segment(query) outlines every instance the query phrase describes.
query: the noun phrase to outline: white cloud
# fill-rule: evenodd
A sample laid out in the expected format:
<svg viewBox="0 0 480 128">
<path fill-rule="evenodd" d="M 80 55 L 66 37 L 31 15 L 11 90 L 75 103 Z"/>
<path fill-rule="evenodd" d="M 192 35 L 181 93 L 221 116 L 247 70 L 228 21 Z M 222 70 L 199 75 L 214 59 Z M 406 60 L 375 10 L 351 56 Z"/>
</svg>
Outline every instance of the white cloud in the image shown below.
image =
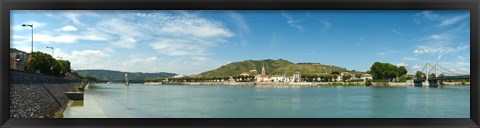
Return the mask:
<svg viewBox="0 0 480 128">
<path fill-rule="evenodd" d="M 463 73 L 460 74 L 470 74 L 470 69 L 465 67 L 463 67 L 459 68 L 459 71 Z"/>
<path fill-rule="evenodd" d="M 101 65 L 107 64 L 105 60 L 106 58 L 110 56 L 104 52 L 99 50 L 84 50 L 82 51 L 72 51 L 72 53 L 68 55 L 69 54 L 59 54 L 63 57 L 62 58 L 70 61 L 73 69 L 89 69 L 98 68 L 109 69 L 109 67 L 107 66 L 103 66 Z"/>
<path fill-rule="evenodd" d="M 182 16 L 189 17 L 197 17 L 199 14 L 200 13 L 204 11 L 205 10 L 178 10 L 174 11 L 176 12 L 182 15 Z M 136 15 L 141 16 L 147 16 L 146 13 L 139 13 Z"/>
<path fill-rule="evenodd" d="M 416 49 L 414 50 L 414 54 L 418 54 L 416 55 L 421 54 L 427 54 L 431 52 L 427 49 L 429 48 L 424 48 L 422 49 Z"/>
<path fill-rule="evenodd" d="M 25 24 L 29 24 L 27 25 L 33 24 L 33 28 L 34 30 L 45 26 L 46 24 L 46 23 L 35 21 L 26 21 L 28 22 L 24 22 L 21 24 L 17 24 L 13 25 L 12 23 L 11 28 L 15 31 L 23 31 L 27 30 L 30 31 L 31 29 L 31 27 L 24 27 L 21 25 Z"/>
<path fill-rule="evenodd" d="M 14 24 L 10 25 L 11 29 L 11 30 L 15 31 L 19 31 L 26 30 L 29 28 L 22 27 L 21 25 L 12 25 Z"/>
<path fill-rule="evenodd" d="M 153 62 L 157 60 L 158 60 L 158 58 L 154 56 L 153 57 L 149 57 L 145 60 L 148 62 Z"/>
<path fill-rule="evenodd" d="M 107 39 L 91 35 L 81 35 L 65 34 L 53 35 L 49 34 L 45 34 L 41 33 L 43 34 L 34 34 L 34 42 L 40 42 L 45 44 L 58 43 L 76 43 L 80 40 L 101 41 L 105 41 Z"/>
<path fill-rule="evenodd" d="M 96 40 L 109 41 L 106 43 L 110 43 L 113 46 L 120 48 L 133 48 L 135 47 L 137 42 L 138 42 L 137 38 L 141 38 L 143 35 L 147 36 L 152 34 L 148 32 L 142 32 L 141 29 L 142 29 L 139 25 L 122 20 L 122 19 L 115 18 L 113 19 L 109 19 L 101 21 L 97 24 L 91 28 L 87 28 L 87 31 L 83 34 L 87 35 L 84 37 L 87 38 L 91 40 Z"/>
<path fill-rule="evenodd" d="M 59 29 L 57 30 L 62 31 L 77 31 L 78 29 L 73 26 L 65 26 Z"/>
<path fill-rule="evenodd" d="M 458 56 L 458 59 L 461 61 L 465 61 L 465 58 L 461 56 Z"/>
<path fill-rule="evenodd" d="M 295 19 L 291 16 L 286 13 L 284 12 L 286 11 L 282 11 L 282 15 L 287 19 L 287 23 L 292 27 L 297 29 L 298 31 L 303 32 L 303 26 L 298 23 L 302 22 L 302 20 L 297 20 Z"/>
<path fill-rule="evenodd" d="M 437 26 L 436 24 L 436 27 L 443 27 L 452 25 L 457 23 L 467 18 L 469 18 L 469 15 L 461 15 L 450 17 L 441 16 L 437 14 L 432 11 L 423 11 L 416 14 L 415 14 L 414 18 L 413 18 L 416 23 L 419 24 L 424 20 L 435 21 L 439 22 Z"/>
<path fill-rule="evenodd" d="M 78 11 L 66 11 L 68 12 L 64 12 L 66 13 L 64 14 L 66 18 L 70 19 L 74 24 L 79 25 L 84 25 L 79 19 L 80 15 Z"/>
<path fill-rule="evenodd" d="M 310 16 L 310 12 L 307 12 L 306 14 L 308 18 L 311 18 L 321 22 L 324 26 L 324 29 L 323 27 L 322 32 L 324 32 L 328 30 L 332 25 L 332 23 L 326 20 L 313 17 L 311 14 Z"/>
<path fill-rule="evenodd" d="M 92 46 L 100 46 L 101 47 L 87 50 L 83 49 L 74 51 L 67 53 L 59 49 L 55 49 L 54 53 L 56 57 L 61 56 L 62 58 L 71 62 L 74 69 L 107 69 L 125 71 L 156 72 L 161 71 L 186 74 L 198 73 L 213 69 L 226 63 L 219 60 L 213 60 L 209 59 L 209 49 L 223 43 L 228 43 L 227 39 L 236 36 L 224 23 L 213 19 L 199 17 L 198 12 L 184 11 L 179 11 L 179 15 L 174 15 L 160 11 L 143 13 L 134 13 L 126 12 L 118 13 L 114 12 L 110 13 L 105 13 L 82 11 L 69 11 L 62 13 L 66 22 L 73 22 L 74 25 L 61 27 L 57 28 L 52 31 L 41 31 L 35 32 L 34 41 L 45 44 L 56 43 L 78 43 L 84 41 L 96 41 L 106 43 L 106 45 L 99 43 Z M 141 43 L 143 49 L 151 48 L 157 52 L 150 53 L 150 56 L 145 58 L 144 55 L 128 56 L 119 59 L 116 52 L 117 48 L 136 48 Z M 250 28 L 242 16 L 233 14 L 232 19 L 239 27 L 242 33 L 247 33 Z M 14 44 L 21 44 L 16 46 L 30 51 L 29 43 L 24 43 L 30 40 L 30 36 L 11 36 L 17 40 Z M 43 47 L 40 51 L 51 53 Z M 138 53 L 143 54 L 135 50 L 130 50 L 133 54 Z M 61 33 L 58 31 L 71 31 L 71 33 Z M 91 20 L 95 20 L 95 22 L 87 22 Z"/>
<path fill-rule="evenodd" d="M 136 43 L 137 43 L 137 40 L 133 39 L 135 38 L 127 37 L 121 37 L 119 40 L 112 42 L 113 46 L 116 46 L 122 48 L 134 48 Z"/>
<path fill-rule="evenodd" d="M 175 36 L 181 36 L 197 38 L 206 38 L 227 37 L 232 37 L 234 34 L 224 27 L 222 23 L 211 20 L 204 19 L 200 18 L 191 19 L 178 17 L 172 18 L 174 19 L 163 21 L 163 25 L 160 29 L 161 32 L 167 34 Z"/>
<path fill-rule="evenodd" d="M 244 32 L 248 33 L 250 30 L 250 28 L 248 24 L 245 20 L 243 16 L 233 11 L 229 11 L 228 14 L 228 15 L 240 29 L 243 33 Z"/>
<path fill-rule="evenodd" d="M 163 54 L 171 56 L 203 56 L 207 55 L 207 50 L 206 52 L 207 47 L 205 47 L 205 43 L 201 43 L 197 41 L 193 40 L 183 39 L 168 39 L 164 38 L 166 39 L 161 39 L 154 43 L 151 43 L 150 46 L 154 49 Z"/>
<path fill-rule="evenodd" d="M 141 58 L 137 57 L 134 59 L 129 59 L 128 61 L 124 61 L 122 65 L 123 66 L 139 66 L 142 65 L 140 66 L 152 65 L 148 67 L 152 68 L 150 67 L 156 67 L 151 64 L 158 64 L 157 62 L 158 58 L 154 56 L 150 56 L 152 57 L 145 58 Z"/>
<path fill-rule="evenodd" d="M 428 11 L 423 11 L 415 14 L 414 18 L 413 18 L 416 23 L 419 24 L 423 21 L 421 20 L 437 20 L 439 19 L 439 15 L 434 13 L 432 12 L 434 11 L 432 11 L 426 10 Z"/>
<path fill-rule="evenodd" d="M 458 61 L 454 62 L 439 62 L 440 66 L 443 67 L 444 71 L 445 70 L 451 71 L 446 74 L 448 75 L 457 75 L 470 74 L 470 62 L 468 61 Z"/>
<path fill-rule="evenodd" d="M 435 34 L 430 36 L 429 38 L 435 40 L 446 40 L 455 38 L 456 36 L 452 34 L 446 33 L 442 33 L 438 34 Z M 426 40 L 425 38 L 424 40 Z"/>
<path fill-rule="evenodd" d="M 45 12 L 44 14 L 49 17 L 53 17 L 55 16 L 51 13 Z"/>
<path fill-rule="evenodd" d="M 392 32 L 398 35 L 402 35 L 404 34 L 395 29 L 391 29 Z"/>
<path fill-rule="evenodd" d="M 419 70 L 421 67 L 419 65 L 415 65 L 411 67 L 413 68 L 411 69 L 415 70 Z"/>
<path fill-rule="evenodd" d="M 12 38 L 10 39 L 29 39 L 27 37 L 15 35 L 10 37 Z"/>
<path fill-rule="evenodd" d="M 459 16 L 456 16 L 444 19 L 445 20 L 442 20 L 438 26 L 441 27 L 447 26 L 460 22 L 458 21 L 462 21 L 464 19 L 469 17 L 469 15 L 463 15 Z"/>
<path fill-rule="evenodd" d="M 37 42 L 41 42 L 45 44 L 56 43 L 73 43 L 81 37 L 74 35 L 72 35 L 68 34 L 55 36 L 44 34 L 34 34 L 34 41 Z"/>
<path fill-rule="evenodd" d="M 53 50 L 54 56 L 52 56 L 56 59 L 59 59 L 60 56 L 63 60 L 69 59 L 67 58 L 71 58 L 71 55 L 67 53 L 65 53 L 62 49 L 58 48 L 54 48 L 54 52 Z M 37 49 L 41 52 L 42 52 L 46 53 L 51 54 L 51 49 Z"/>
<path fill-rule="evenodd" d="M 397 51 L 384 51 L 386 52 L 381 52 L 377 53 L 379 56 L 384 57 L 391 54 L 399 54 L 403 52 Z"/>
<path fill-rule="evenodd" d="M 405 67 L 409 65 L 406 63 L 397 63 L 396 66 L 405 66 Z"/>
<path fill-rule="evenodd" d="M 431 38 L 434 39 L 440 39 L 442 37 L 438 35 L 432 35 Z"/>
<path fill-rule="evenodd" d="M 29 22 L 24 22 L 24 24 L 33 24 L 34 30 L 36 28 L 40 28 L 46 25 L 46 23 L 34 21 L 27 21 Z"/>
<path fill-rule="evenodd" d="M 188 56 L 192 59 L 199 60 L 204 60 L 205 56 L 209 54 L 208 51 L 209 48 L 216 46 L 221 43 L 227 42 L 225 38 L 233 37 L 235 34 L 231 32 L 228 28 L 224 26 L 222 22 L 217 21 L 209 19 L 196 17 L 184 17 L 174 16 L 157 13 L 152 13 L 151 20 L 155 22 L 146 22 L 142 24 L 149 26 L 158 26 L 156 27 L 150 27 L 146 28 L 148 32 L 154 32 L 159 35 L 150 35 L 155 37 L 150 45 L 154 49 L 163 54 L 171 56 Z M 146 27 L 140 26 L 144 29 Z"/>
<path fill-rule="evenodd" d="M 231 37 L 235 35 L 220 22 L 203 18 L 191 16 L 174 16 L 161 13 L 136 13 L 135 16 L 141 17 L 146 20 L 134 22 L 124 18 L 116 18 L 102 21 L 93 28 L 91 29 L 92 33 L 99 33 L 111 38 L 113 39 L 112 44 L 120 48 L 134 48 L 138 42 L 145 42 L 154 43 L 158 45 L 162 45 L 168 42 L 184 42 L 188 41 L 193 43 L 186 47 L 199 47 L 198 49 L 206 50 L 200 47 L 209 47 L 217 45 L 218 43 L 225 42 L 225 38 Z M 192 48 L 178 48 L 178 45 L 184 45 L 182 44 L 165 44 L 166 47 L 172 47 L 168 49 L 184 50 Z M 178 55 L 179 52 L 190 52 L 188 51 L 176 51 L 174 52 L 170 50 L 171 53 L 166 55 Z M 161 47 L 155 47 L 157 50 Z M 159 52 L 165 53 L 163 50 Z M 204 43 L 201 45 L 197 43 Z"/>
<path fill-rule="evenodd" d="M 446 46 L 446 44 L 441 44 L 440 42 L 437 46 L 433 45 L 427 46 L 417 46 L 417 48 L 412 52 L 416 55 L 427 54 L 433 54 L 442 55 L 448 53 L 453 53 L 465 50 L 469 50 L 467 49 L 471 46 L 467 44 L 468 45 L 463 44 L 456 47 Z"/>
<path fill-rule="evenodd" d="M 428 11 L 423 11 L 421 12 L 416 14 L 416 15 L 420 15 L 423 16 L 428 19 L 433 20 L 434 20 L 439 17 L 439 15 L 434 13 L 431 11 L 426 10 Z"/>
<path fill-rule="evenodd" d="M 104 51 L 106 53 L 115 53 L 115 50 L 113 48 L 109 47 L 106 47 L 101 50 Z"/>
<path fill-rule="evenodd" d="M 72 57 L 75 58 L 82 56 L 91 57 L 107 57 L 108 55 L 103 52 L 99 50 L 85 50 L 83 51 L 73 51 L 72 53 Z"/>
</svg>

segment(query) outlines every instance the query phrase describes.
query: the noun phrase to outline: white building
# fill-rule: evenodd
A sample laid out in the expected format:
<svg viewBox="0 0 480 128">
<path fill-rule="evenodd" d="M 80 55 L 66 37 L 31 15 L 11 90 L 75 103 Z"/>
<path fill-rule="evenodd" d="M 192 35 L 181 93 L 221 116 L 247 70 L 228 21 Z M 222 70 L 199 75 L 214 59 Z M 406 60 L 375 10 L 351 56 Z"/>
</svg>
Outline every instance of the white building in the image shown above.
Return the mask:
<svg viewBox="0 0 480 128">
<path fill-rule="evenodd" d="M 261 74 L 256 74 L 258 75 L 255 75 L 256 82 L 266 82 L 264 81 L 266 77 L 266 76 Z"/>
<path fill-rule="evenodd" d="M 274 75 L 270 77 L 270 81 L 275 82 L 289 82 L 289 79 L 283 75 Z"/>
<path fill-rule="evenodd" d="M 335 82 L 340 82 L 344 80 L 342 78 L 344 77 L 341 75 L 335 75 L 338 77 L 334 78 L 333 78 Z"/>
<path fill-rule="evenodd" d="M 177 75 L 172 78 L 178 78 L 185 77 L 185 75 Z"/>
<path fill-rule="evenodd" d="M 247 72 L 243 72 L 245 73 L 241 73 L 240 76 L 249 76 L 253 73 Z"/>
<path fill-rule="evenodd" d="M 290 81 L 295 82 L 302 82 L 301 75 L 301 73 L 297 71 L 293 74 L 292 80 Z"/>
<path fill-rule="evenodd" d="M 368 74 L 362 74 L 361 76 L 361 80 L 362 79 L 365 81 L 368 79 L 372 80 L 373 79 L 372 75 Z"/>
</svg>

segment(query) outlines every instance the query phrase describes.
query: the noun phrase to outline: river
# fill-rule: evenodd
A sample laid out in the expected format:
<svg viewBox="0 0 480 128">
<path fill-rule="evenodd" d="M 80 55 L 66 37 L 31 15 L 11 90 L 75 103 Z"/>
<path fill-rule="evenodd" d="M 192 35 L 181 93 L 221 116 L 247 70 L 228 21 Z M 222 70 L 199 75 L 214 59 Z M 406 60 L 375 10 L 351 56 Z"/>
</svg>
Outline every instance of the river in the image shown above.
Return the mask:
<svg viewBox="0 0 480 128">
<path fill-rule="evenodd" d="M 470 86 L 449 86 L 438 88 L 406 87 L 367 87 L 363 86 L 347 87 L 334 86 L 320 87 L 266 87 L 244 86 L 207 86 L 175 85 L 156 85 L 156 86 L 137 84 L 126 86 L 122 84 L 95 84 L 85 91 L 84 100 L 75 102 L 64 111 L 64 118 L 470 118 Z"/>
</svg>

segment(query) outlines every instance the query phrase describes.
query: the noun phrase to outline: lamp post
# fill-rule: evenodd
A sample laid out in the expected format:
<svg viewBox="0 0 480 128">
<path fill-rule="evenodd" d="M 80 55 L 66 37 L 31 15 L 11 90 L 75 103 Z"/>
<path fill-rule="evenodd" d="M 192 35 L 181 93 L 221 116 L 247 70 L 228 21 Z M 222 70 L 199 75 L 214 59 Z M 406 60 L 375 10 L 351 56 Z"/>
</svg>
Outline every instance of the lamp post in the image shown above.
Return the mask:
<svg viewBox="0 0 480 128">
<path fill-rule="evenodd" d="M 31 27 L 31 38 L 32 36 L 31 43 L 31 53 L 33 53 L 33 24 L 24 24 L 21 26 L 26 27 L 28 26 Z"/>
<path fill-rule="evenodd" d="M 55 59 L 54 55 L 54 48 L 52 47 L 47 46 L 46 48 L 48 48 L 52 49 L 52 55 L 51 53 L 53 59 L 54 57 Z"/>
</svg>

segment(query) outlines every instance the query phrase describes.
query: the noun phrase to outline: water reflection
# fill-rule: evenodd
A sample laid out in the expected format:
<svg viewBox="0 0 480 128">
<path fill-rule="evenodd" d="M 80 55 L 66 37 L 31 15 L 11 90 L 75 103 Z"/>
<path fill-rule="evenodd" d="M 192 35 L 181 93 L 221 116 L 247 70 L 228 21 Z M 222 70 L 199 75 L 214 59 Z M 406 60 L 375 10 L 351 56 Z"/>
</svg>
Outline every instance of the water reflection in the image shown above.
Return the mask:
<svg viewBox="0 0 480 128">
<path fill-rule="evenodd" d="M 84 100 L 72 100 L 71 103 L 70 107 L 71 106 L 72 107 L 83 107 L 84 105 Z"/>
<path fill-rule="evenodd" d="M 146 86 L 141 84 L 126 86 L 122 84 L 111 84 L 107 85 L 96 85 L 85 91 L 85 100 L 69 107 L 65 112 L 65 118 L 174 118 L 424 118 L 469 118 L 469 87 L 441 88 L 399 87 L 337 87 L 333 86 L 325 87 L 288 87 L 280 86 L 276 87 L 234 86 L 190 86 L 170 85 Z"/>
</svg>

